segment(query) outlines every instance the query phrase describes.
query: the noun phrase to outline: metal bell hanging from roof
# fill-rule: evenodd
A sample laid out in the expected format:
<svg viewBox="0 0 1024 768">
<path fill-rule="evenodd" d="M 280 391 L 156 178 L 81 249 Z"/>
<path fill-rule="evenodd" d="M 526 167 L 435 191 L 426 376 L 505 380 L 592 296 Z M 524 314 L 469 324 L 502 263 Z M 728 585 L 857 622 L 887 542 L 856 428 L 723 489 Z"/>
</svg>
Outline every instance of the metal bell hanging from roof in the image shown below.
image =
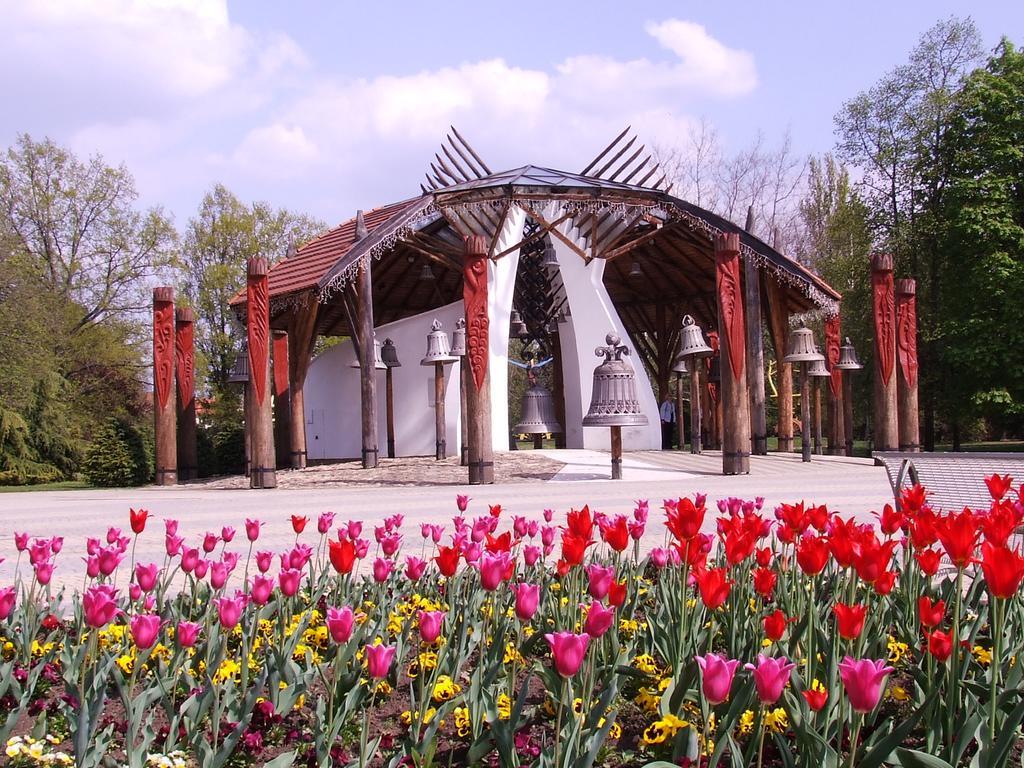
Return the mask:
<svg viewBox="0 0 1024 768">
<path fill-rule="evenodd" d="M 713 355 L 713 350 L 706 342 L 702 331 L 690 315 L 685 315 L 682 322 L 679 347 L 677 353 L 677 358 L 702 357 Z"/>
<path fill-rule="evenodd" d="M 388 367 L 382 359 L 382 344 L 376 337 L 375 331 L 373 335 L 374 355 L 375 362 L 374 366 L 375 370 L 384 370 Z M 357 352 L 354 362 L 350 364 L 349 368 L 360 368 L 360 360 Z"/>
<path fill-rule="evenodd" d="M 541 267 L 545 269 L 557 269 L 559 266 L 555 249 L 549 240 L 544 247 Z"/>
<path fill-rule="evenodd" d="M 846 337 L 843 344 L 840 349 L 840 356 L 839 360 L 834 367 L 841 370 L 859 370 L 863 367 L 857 357 L 855 349 L 849 337 Z"/>
<path fill-rule="evenodd" d="M 589 410 L 581 425 L 592 427 L 633 426 L 647 425 L 648 419 L 641 411 L 637 394 L 634 368 L 621 356 L 629 354 L 629 348 L 620 343 L 620 337 L 613 333 L 606 335 L 606 346 L 595 348 L 595 355 L 606 358 L 594 369 L 592 397 Z"/>
<path fill-rule="evenodd" d="M 555 414 L 554 400 L 550 392 L 544 387 L 535 383 L 530 386 L 523 395 L 520 422 L 512 429 L 516 433 L 534 434 L 557 433 L 562 433 L 562 428 Z"/>
<path fill-rule="evenodd" d="M 513 309 L 511 313 L 510 324 L 510 335 L 515 338 L 520 338 L 526 335 L 528 331 L 526 324 L 523 320 L 518 310 Z"/>
<path fill-rule="evenodd" d="M 438 363 L 455 363 L 459 358 L 451 354 L 449 337 L 442 329 L 441 322 L 436 319 L 432 322 L 431 331 L 428 335 L 426 356 L 421 361 L 421 365 L 428 366 Z"/>
<path fill-rule="evenodd" d="M 812 331 L 801 322 L 800 326 L 793 329 L 790 335 L 788 349 L 783 361 L 789 363 L 813 362 L 824 357 L 816 349 Z"/>
</svg>

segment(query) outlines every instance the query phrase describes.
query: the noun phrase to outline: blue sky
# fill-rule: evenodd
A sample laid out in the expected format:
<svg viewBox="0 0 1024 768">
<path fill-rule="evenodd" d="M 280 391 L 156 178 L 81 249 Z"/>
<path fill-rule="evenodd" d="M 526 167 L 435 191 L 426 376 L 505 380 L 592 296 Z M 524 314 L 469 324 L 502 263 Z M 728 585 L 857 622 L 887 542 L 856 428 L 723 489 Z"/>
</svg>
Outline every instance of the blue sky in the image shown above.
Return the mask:
<svg viewBox="0 0 1024 768">
<path fill-rule="evenodd" d="M 63 2 L 0 1 L 0 28 L 5 30 L 0 57 L 0 83 L 7 103 L 0 116 L 0 141 L 8 145 L 19 131 L 49 136 L 83 154 L 101 152 L 109 162 L 125 162 L 136 176 L 143 202 L 164 204 L 183 225 L 206 189 L 220 180 L 244 199 L 263 199 L 336 222 L 363 208 L 412 196 L 449 123 L 454 123 L 495 169 L 533 163 L 576 171 L 629 122 L 648 143 L 679 144 L 702 116 L 716 126 L 726 152 L 748 145 L 760 131 L 770 144 L 789 130 L 798 153 L 822 153 L 832 147 L 832 117 L 841 104 L 904 60 L 921 33 L 942 17 L 970 14 L 990 49 L 1003 34 L 1024 45 L 1024 2 L 718 2 L 494 2 L 384 3 L 187 0 L 67 0 Z"/>
</svg>

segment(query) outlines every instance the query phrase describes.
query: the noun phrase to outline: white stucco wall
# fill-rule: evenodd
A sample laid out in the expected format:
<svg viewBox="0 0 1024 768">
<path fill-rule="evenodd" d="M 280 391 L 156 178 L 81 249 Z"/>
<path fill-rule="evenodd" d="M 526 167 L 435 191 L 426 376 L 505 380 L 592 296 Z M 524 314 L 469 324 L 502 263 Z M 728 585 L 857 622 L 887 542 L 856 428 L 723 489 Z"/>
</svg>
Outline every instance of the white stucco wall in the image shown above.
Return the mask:
<svg viewBox="0 0 1024 768">
<path fill-rule="evenodd" d="M 402 366 L 393 370 L 396 456 L 431 455 L 435 454 L 434 367 L 419 364 L 426 351 L 426 338 L 435 317 L 450 336 L 456 321 L 464 313 L 461 301 L 424 314 L 376 328 L 378 340 L 390 337 L 395 343 Z M 359 369 L 348 367 L 355 359 L 354 348 L 349 340 L 327 350 L 312 361 L 304 389 L 308 456 L 310 460 L 325 459 L 360 458 L 361 445 Z M 446 378 L 445 407 L 447 452 L 449 456 L 458 456 L 460 427 L 459 363 L 445 366 Z M 376 373 L 378 404 L 378 447 L 381 458 L 387 455 L 385 392 L 385 374 L 383 370 Z"/>
</svg>

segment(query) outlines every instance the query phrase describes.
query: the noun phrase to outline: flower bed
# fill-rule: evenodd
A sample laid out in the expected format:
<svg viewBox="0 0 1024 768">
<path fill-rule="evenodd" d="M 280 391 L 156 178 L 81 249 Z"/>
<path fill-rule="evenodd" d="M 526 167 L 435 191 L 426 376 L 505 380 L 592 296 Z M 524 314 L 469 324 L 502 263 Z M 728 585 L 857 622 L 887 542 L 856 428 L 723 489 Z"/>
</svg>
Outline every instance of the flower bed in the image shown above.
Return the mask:
<svg viewBox="0 0 1024 768">
<path fill-rule="evenodd" d="M 154 534 L 147 512 L 131 510 L 129 536 L 114 528 L 86 545 L 87 580 L 80 594 L 52 595 L 49 583 L 64 541 L 16 534 L 17 572 L 25 576 L 0 593 L 0 732 L 9 765 L 153 766 L 292 765 L 535 765 L 556 766 L 699 765 L 1002 766 L 1019 759 L 1024 618 L 1019 591 L 1024 565 L 1015 536 L 1024 511 L 1009 478 L 992 477 L 990 510 L 932 511 L 923 488 L 908 489 L 898 510 L 886 505 L 872 527 L 802 503 L 764 510 L 759 500 L 722 499 L 712 522 L 703 496 L 665 501 L 656 521 L 642 501 L 630 516 L 607 516 L 583 506 L 557 521 L 549 509 L 540 520 L 511 516 L 495 506 L 473 517 L 463 496 L 451 525 L 424 525 L 415 541 L 403 541 L 401 514 L 372 530 L 325 512 L 307 531 L 308 518 L 294 516 L 295 546 L 277 554 L 260 549 L 258 520 L 186 543 L 173 520 L 164 521 L 166 555 L 162 563 L 133 562 L 135 537 Z M 663 543 L 641 559 L 639 539 L 662 535 Z"/>
</svg>

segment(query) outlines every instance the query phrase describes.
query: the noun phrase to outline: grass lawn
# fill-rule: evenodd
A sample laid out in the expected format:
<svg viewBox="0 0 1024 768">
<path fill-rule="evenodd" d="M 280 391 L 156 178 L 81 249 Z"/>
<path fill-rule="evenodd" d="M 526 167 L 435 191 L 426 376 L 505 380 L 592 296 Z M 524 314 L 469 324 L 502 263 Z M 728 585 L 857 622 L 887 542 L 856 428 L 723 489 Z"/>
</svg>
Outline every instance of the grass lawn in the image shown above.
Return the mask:
<svg viewBox="0 0 1024 768">
<path fill-rule="evenodd" d="M 30 485 L 6 486 L 0 486 L 0 493 L 23 492 L 66 490 L 82 490 L 89 489 L 93 487 L 86 482 L 81 480 L 71 480 L 58 482 Z"/>
</svg>

